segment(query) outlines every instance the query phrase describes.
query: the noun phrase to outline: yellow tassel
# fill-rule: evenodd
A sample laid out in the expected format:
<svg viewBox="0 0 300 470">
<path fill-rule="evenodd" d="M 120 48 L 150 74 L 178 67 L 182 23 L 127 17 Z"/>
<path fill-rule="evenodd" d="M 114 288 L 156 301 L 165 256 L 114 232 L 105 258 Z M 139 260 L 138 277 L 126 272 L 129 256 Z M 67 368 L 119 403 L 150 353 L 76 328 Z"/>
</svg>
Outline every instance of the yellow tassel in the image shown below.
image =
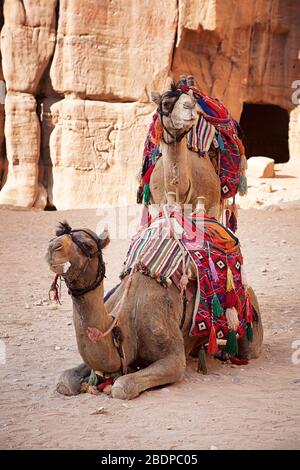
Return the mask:
<svg viewBox="0 0 300 470">
<path fill-rule="evenodd" d="M 227 292 L 228 292 L 233 289 L 235 289 L 235 286 L 232 272 L 229 266 L 228 265 L 227 272 L 227 279 L 226 288 Z"/>
<path fill-rule="evenodd" d="M 231 307 L 233 308 L 227 308 L 225 313 L 226 317 L 226 322 L 227 320 L 228 327 L 234 331 L 236 331 L 239 326 L 240 323 L 238 317 L 238 313 L 235 307 Z"/>
</svg>

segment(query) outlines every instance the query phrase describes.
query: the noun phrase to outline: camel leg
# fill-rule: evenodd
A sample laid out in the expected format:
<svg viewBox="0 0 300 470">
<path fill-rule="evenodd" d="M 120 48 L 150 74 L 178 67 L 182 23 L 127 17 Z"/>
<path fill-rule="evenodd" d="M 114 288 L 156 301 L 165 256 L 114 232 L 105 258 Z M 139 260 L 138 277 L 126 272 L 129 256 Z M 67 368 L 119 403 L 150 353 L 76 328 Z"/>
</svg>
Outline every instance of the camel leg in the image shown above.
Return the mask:
<svg viewBox="0 0 300 470">
<path fill-rule="evenodd" d="M 257 298 L 252 288 L 249 287 L 249 291 L 252 303 L 254 307 L 258 317 L 253 323 L 253 341 L 249 342 L 245 336 L 239 340 L 238 344 L 239 346 L 239 357 L 247 359 L 253 359 L 258 358 L 261 353 L 263 340 L 263 328 L 260 311 Z"/>
<path fill-rule="evenodd" d="M 186 363 L 184 349 L 180 354 L 176 353 L 173 353 L 163 358 L 158 360 L 147 367 L 137 372 L 120 377 L 116 381 L 113 386 L 111 394 L 113 398 L 124 399 L 132 399 L 138 396 L 142 392 L 150 388 L 172 383 L 179 381 L 183 378 Z"/>
<path fill-rule="evenodd" d="M 56 388 L 57 392 L 64 395 L 70 396 L 79 394 L 80 392 L 81 383 L 90 375 L 91 369 L 86 366 L 84 363 L 76 367 L 66 370 L 60 375 Z"/>
</svg>

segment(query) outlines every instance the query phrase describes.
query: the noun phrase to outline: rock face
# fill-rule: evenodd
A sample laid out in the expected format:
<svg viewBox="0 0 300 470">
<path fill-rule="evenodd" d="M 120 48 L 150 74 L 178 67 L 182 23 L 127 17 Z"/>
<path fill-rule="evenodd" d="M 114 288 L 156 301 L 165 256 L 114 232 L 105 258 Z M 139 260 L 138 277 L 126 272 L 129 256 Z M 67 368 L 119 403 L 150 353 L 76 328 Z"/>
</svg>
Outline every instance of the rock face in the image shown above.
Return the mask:
<svg viewBox="0 0 300 470">
<path fill-rule="evenodd" d="M 239 118 L 244 102 L 276 104 L 292 112 L 290 124 L 290 143 L 291 155 L 299 155 L 299 115 L 291 98 L 293 81 L 300 78 L 300 62 L 298 56 L 300 33 L 299 0 L 258 0 L 254 2 L 237 2 L 233 0 L 165 0 L 118 2 L 114 0 L 59 0 L 4 0 L 4 21 L 0 11 L 1 41 L 2 67 L 7 90 L 5 105 L 5 124 L 6 160 L 3 143 L 4 112 L 0 102 L 0 189 L 5 179 L 6 161 L 10 164 L 7 180 L 0 193 L 0 204 L 43 207 L 47 204 L 62 208 L 96 207 L 101 203 L 117 203 L 126 196 L 129 203 L 135 201 L 136 175 L 141 163 L 143 143 L 154 107 L 150 102 L 150 90 L 164 91 L 168 75 L 177 78 L 180 72 L 193 73 L 199 86 L 208 93 L 221 99 L 229 108 L 235 118 Z"/>
</svg>

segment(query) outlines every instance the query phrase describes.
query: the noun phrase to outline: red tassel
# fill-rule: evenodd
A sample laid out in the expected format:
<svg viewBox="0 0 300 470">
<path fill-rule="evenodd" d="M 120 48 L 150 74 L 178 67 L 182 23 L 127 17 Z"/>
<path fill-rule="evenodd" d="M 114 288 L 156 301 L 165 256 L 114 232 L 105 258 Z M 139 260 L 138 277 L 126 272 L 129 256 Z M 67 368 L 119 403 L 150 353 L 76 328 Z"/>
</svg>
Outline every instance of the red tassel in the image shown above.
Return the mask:
<svg viewBox="0 0 300 470">
<path fill-rule="evenodd" d="M 217 353 L 218 351 L 218 347 L 216 339 L 216 333 L 214 325 L 211 326 L 208 347 L 208 354 L 213 355 Z"/>
<path fill-rule="evenodd" d="M 238 312 L 239 315 L 242 315 L 243 313 L 243 307 L 239 297 L 237 295 L 236 298 L 236 308 Z"/>
<path fill-rule="evenodd" d="M 234 289 L 233 289 L 226 293 L 226 304 L 227 308 L 232 308 L 236 306 L 237 301 L 237 297 L 236 293 Z"/>
<path fill-rule="evenodd" d="M 113 379 L 111 378 L 107 378 L 106 380 L 98 385 L 98 388 L 100 391 L 104 391 L 102 390 L 108 385 L 113 385 Z"/>
</svg>

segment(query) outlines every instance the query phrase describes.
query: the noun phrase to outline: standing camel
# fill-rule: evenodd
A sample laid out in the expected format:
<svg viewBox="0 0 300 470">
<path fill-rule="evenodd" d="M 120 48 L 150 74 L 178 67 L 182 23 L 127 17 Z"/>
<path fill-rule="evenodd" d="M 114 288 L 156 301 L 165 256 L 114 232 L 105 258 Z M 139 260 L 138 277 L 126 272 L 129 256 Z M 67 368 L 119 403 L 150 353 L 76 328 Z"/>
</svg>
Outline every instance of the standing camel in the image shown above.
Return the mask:
<svg viewBox="0 0 300 470">
<path fill-rule="evenodd" d="M 158 160 L 151 176 L 150 182 L 151 202 L 162 205 L 167 202 L 167 193 L 176 193 L 176 202 L 181 205 L 190 204 L 195 208 L 199 196 L 205 197 L 205 209 L 208 215 L 218 219 L 220 212 L 220 180 L 208 155 L 201 156 L 187 148 L 185 136 L 195 123 L 197 116 L 197 104 L 192 91 L 182 92 L 172 85 L 172 89 L 161 95 L 156 92 L 152 92 L 152 99 L 158 106 L 157 110 L 162 127 L 162 137 L 160 143 L 161 156 Z"/>
</svg>

